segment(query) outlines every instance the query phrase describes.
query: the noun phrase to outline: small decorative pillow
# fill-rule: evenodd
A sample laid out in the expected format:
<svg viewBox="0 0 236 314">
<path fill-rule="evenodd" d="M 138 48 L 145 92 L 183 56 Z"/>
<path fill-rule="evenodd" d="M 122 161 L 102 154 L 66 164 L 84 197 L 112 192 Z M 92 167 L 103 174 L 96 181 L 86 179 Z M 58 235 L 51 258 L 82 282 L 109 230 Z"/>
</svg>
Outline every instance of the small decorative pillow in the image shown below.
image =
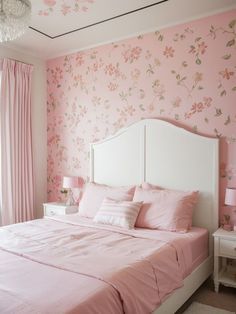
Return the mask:
<svg viewBox="0 0 236 314">
<path fill-rule="evenodd" d="M 159 186 L 154 185 L 147 182 L 143 182 L 141 186 L 143 188 L 141 189 L 148 190 L 152 190 L 150 189 L 157 190 L 155 189 L 159 190 L 163 190 L 164 189 Z"/>
<path fill-rule="evenodd" d="M 81 200 L 79 206 L 79 215 L 84 217 L 93 218 L 96 214 L 100 207 L 104 198 L 108 197 L 114 199 L 124 201 L 130 201 L 133 199 L 134 191 L 135 187 L 115 187 L 94 183 L 88 183 L 84 192 Z"/>
<path fill-rule="evenodd" d="M 107 198 L 106 197 L 103 201 L 101 206 L 94 218 L 94 221 L 98 223 L 107 224 L 125 228 L 130 229 L 134 228 L 135 222 L 137 218 L 139 212 L 142 205 L 142 202 L 125 201 L 118 201 Z"/>
<path fill-rule="evenodd" d="M 135 224 L 136 227 L 156 229 L 180 232 L 187 232 L 191 228 L 192 224 L 193 208 L 197 201 L 198 196 L 198 192 L 194 191 L 187 192 L 172 190 L 159 190 L 155 189 L 151 190 L 146 190 L 139 187 L 136 187 L 135 193 L 133 201 L 144 201 Z"/>
</svg>

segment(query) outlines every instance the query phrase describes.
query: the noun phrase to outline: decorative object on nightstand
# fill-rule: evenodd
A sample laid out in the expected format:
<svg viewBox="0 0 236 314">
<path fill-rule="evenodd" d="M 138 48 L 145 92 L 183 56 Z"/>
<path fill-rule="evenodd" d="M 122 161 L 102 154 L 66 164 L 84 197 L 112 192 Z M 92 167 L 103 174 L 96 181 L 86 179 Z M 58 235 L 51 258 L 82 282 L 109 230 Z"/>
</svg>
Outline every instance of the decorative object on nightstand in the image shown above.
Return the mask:
<svg viewBox="0 0 236 314">
<path fill-rule="evenodd" d="M 67 205 L 64 203 L 54 202 L 50 202 L 48 203 L 44 203 L 43 206 L 44 212 L 44 216 L 65 215 L 70 214 L 72 214 L 78 212 L 78 205 Z"/>
<path fill-rule="evenodd" d="M 234 212 L 236 215 L 236 188 L 232 188 L 233 187 L 229 188 L 226 188 L 225 200 L 225 204 L 230 206 L 234 207 Z M 234 220 L 234 223 L 233 230 L 236 231 L 236 223 Z"/>
<path fill-rule="evenodd" d="M 227 231 L 221 228 L 220 228 L 213 234 L 214 240 L 214 277 L 215 291 L 218 292 L 220 283 L 224 285 L 236 288 L 236 231 Z"/>
<path fill-rule="evenodd" d="M 63 179 L 63 187 L 64 189 L 68 189 L 68 197 L 66 203 L 66 205 L 72 206 L 70 205 L 75 205 L 75 201 L 73 195 L 73 193 L 72 189 L 75 188 L 79 188 L 79 179 L 78 177 L 70 176 L 64 176 Z"/>
<path fill-rule="evenodd" d="M 226 214 L 224 214 L 223 229 L 227 231 L 231 231 L 232 228 L 230 222 L 230 215 Z"/>
</svg>

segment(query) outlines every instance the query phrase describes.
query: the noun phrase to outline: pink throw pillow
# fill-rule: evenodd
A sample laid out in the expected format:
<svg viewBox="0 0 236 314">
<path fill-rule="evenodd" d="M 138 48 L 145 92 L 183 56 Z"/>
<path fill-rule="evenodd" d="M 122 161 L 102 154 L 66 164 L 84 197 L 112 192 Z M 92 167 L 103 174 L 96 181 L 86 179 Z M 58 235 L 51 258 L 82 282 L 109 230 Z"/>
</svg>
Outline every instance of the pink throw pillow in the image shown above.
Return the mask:
<svg viewBox="0 0 236 314">
<path fill-rule="evenodd" d="M 144 201 L 140 211 L 137 219 L 135 225 L 137 227 L 156 229 L 172 231 L 183 232 L 187 232 L 191 228 L 192 224 L 193 208 L 197 201 L 198 196 L 198 192 L 194 191 L 190 192 L 177 191 L 173 190 L 156 190 L 145 190 L 137 186 L 134 195 L 133 201 Z"/>
<path fill-rule="evenodd" d="M 104 198 L 108 197 L 117 200 L 126 201 L 130 201 L 133 199 L 134 191 L 134 187 L 113 187 L 105 185 L 93 183 L 87 183 L 86 187 L 79 205 L 79 215 L 84 217 L 93 218 L 96 214 L 100 207 Z"/>
<path fill-rule="evenodd" d="M 148 190 L 152 189 L 157 190 L 155 189 L 159 190 L 163 190 L 164 189 L 160 187 L 149 183 L 147 182 L 143 182 L 141 186 L 142 188 L 143 189 Z"/>
<path fill-rule="evenodd" d="M 142 202 L 124 201 L 118 201 L 107 198 L 106 197 L 103 201 L 101 206 L 94 218 L 94 221 L 98 223 L 106 224 L 121 227 L 128 229 L 130 229 L 134 228 L 135 222 L 136 220 L 142 204 Z"/>
</svg>

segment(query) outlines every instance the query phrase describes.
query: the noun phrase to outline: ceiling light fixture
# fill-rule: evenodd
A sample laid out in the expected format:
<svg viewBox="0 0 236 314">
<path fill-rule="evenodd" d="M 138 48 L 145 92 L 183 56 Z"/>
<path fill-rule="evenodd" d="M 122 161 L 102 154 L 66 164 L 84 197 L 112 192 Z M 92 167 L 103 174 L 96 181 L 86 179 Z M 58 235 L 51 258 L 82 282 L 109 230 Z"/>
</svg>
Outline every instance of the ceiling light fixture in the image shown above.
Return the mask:
<svg viewBox="0 0 236 314">
<path fill-rule="evenodd" d="M 29 25 L 31 10 L 31 2 L 28 0 L 0 0 L 0 42 L 4 42 L 11 41 L 23 35 L 25 32 Z"/>
</svg>

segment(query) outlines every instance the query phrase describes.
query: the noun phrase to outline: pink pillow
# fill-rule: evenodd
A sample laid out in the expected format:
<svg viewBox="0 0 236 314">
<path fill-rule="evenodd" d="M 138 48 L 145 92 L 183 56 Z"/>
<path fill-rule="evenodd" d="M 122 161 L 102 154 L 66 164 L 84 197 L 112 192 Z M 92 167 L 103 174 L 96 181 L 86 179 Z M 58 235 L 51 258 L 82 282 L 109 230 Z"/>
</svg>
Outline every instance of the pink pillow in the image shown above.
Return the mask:
<svg viewBox="0 0 236 314">
<path fill-rule="evenodd" d="M 148 190 L 153 189 L 157 190 L 155 189 L 159 190 L 163 190 L 164 189 L 160 187 L 149 183 L 147 182 L 143 182 L 141 186 L 142 188 L 143 189 Z"/>
<path fill-rule="evenodd" d="M 197 201 L 198 196 L 198 192 L 186 192 L 171 190 L 156 190 L 145 190 L 137 186 L 134 195 L 133 201 L 144 201 L 135 224 L 136 227 L 148 228 L 181 232 L 186 232 L 192 226 L 192 222 L 193 208 Z"/>
<path fill-rule="evenodd" d="M 133 199 L 134 191 L 134 187 L 112 187 L 110 186 L 93 183 L 88 183 L 84 192 L 81 200 L 79 206 L 79 215 L 82 216 L 92 218 L 94 217 L 101 205 L 104 198 L 108 197 L 117 200 L 126 201 L 130 201 Z"/>
<path fill-rule="evenodd" d="M 129 229 L 133 228 L 142 204 L 142 202 L 124 201 L 118 201 L 107 198 L 106 197 L 103 201 L 101 206 L 94 218 L 94 222 L 105 224 L 112 225 Z"/>
</svg>

